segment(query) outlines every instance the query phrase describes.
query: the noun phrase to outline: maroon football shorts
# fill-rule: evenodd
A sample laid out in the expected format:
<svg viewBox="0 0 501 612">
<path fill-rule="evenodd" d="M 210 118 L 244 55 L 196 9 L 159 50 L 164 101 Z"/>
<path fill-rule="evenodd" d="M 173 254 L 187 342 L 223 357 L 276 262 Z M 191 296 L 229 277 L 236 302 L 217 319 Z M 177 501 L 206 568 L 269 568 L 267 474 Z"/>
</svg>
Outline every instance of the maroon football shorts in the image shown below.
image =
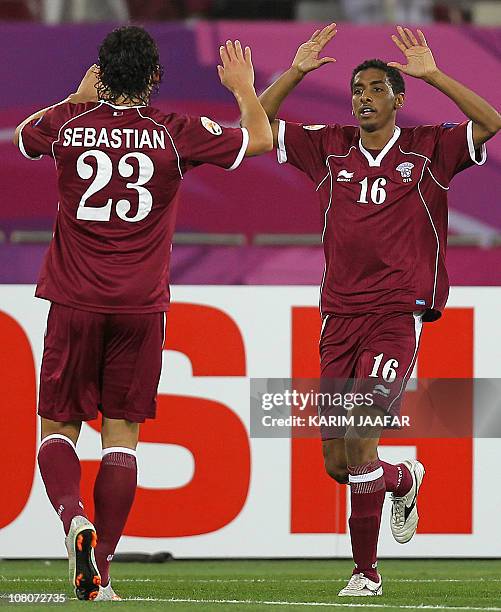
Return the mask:
<svg viewBox="0 0 501 612">
<path fill-rule="evenodd" d="M 329 315 L 324 319 L 320 342 L 321 372 L 321 391 L 329 393 L 370 393 L 372 405 L 390 415 L 399 415 L 400 407 L 405 388 L 410 377 L 417 357 L 422 326 L 422 312 L 368 314 L 349 317 Z M 322 440 L 344 436 L 344 428 L 338 430 L 321 425 Z M 348 414 L 342 407 L 334 409 L 324 405 L 319 407 L 319 415 Z"/>
<path fill-rule="evenodd" d="M 138 422 L 155 417 L 157 388 L 161 370 L 165 325 L 165 313 L 133 314 L 107 314 L 84 311 L 52 303 L 48 316 L 40 378 L 38 415 L 57 422 L 84 421 L 96 418 L 99 410 L 105 417 Z"/>
</svg>

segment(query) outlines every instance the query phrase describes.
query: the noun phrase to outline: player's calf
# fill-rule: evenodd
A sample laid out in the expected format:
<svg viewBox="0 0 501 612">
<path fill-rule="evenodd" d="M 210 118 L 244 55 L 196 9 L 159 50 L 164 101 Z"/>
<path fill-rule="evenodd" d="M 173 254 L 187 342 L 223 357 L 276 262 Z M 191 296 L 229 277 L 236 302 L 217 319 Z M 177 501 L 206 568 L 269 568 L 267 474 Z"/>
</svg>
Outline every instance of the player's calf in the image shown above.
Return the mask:
<svg viewBox="0 0 501 612">
<path fill-rule="evenodd" d="M 349 484 L 344 438 L 339 439 L 331 439 L 323 440 L 323 453 L 325 470 L 330 477 L 340 484 Z"/>
<path fill-rule="evenodd" d="M 40 471 L 49 499 L 63 524 L 65 534 L 68 533 L 72 519 L 78 515 L 84 515 L 83 505 L 80 494 L 80 485 L 81 469 L 79 460 L 77 455 L 74 441 L 64 434 L 54 433 L 46 436 L 43 440 L 38 453 L 38 462 Z"/>
<path fill-rule="evenodd" d="M 99 536 L 99 541 L 95 552 L 97 562 L 104 586 L 108 586 L 110 564 L 123 531 L 135 495 L 137 479 L 137 467 L 135 450 L 123 447 L 105 448 L 94 488 L 95 514 L 95 523 Z"/>
<path fill-rule="evenodd" d="M 348 478 L 349 476 L 347 467 L 341 467 L 337 465 L 333 465 L 325 462 L 325 468 L 328 475 L 334 480 L 340 484 L 348 484 L 349 482 Z"/>
</svg>

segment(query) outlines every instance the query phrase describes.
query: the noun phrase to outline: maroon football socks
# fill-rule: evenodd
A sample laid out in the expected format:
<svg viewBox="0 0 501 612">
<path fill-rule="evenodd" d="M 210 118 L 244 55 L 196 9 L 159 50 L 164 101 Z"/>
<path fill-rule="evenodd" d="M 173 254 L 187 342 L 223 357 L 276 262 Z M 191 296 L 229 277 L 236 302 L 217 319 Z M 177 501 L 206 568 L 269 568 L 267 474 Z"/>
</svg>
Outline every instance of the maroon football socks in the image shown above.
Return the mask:
<svg viewBox="0 0 501 612">
<path fill-rule="evenodd" d="M 109 581 L 109 566 L 122 533 L 134 499 L 137 483 L 137 468 L 135 450 L 119 447 L 105 449 L 94 487 L 95 519 L 94 523 L 98 537 L 95 553 L 96 562 L 101 576 L 102 585 L 106 586 Z"/>
<path fill-rule="evenodd" d="M 385 482 L 383 469 L 379 459 L 366 464 L 355 466 L 348 466 L 351 495 L 351 514 L 349 522 L 353 556 L 355 563 L 354 574 L 363 573 L 365 577 L 375 582 L 379 581 L 377 569 L 377 547 L 382 509 L 385 495 Z"/>
<path fill-rule="evenodd" d="M 402 497 L 410 491 L 413 483 L 412 475 L 406 465 L 400 464 L 395 465 L 380 461 L 381 465 L 384 471 L 384 478 L 386 491 L 393 493 L 397 497 Z"/>
<path fill-rule="evenodd" d="M 43 440 L 38 453 L 38 462 L 41 475 L 50 501 L 63 523 L 64 530 L 67 535 L 73 517 L 78 515 L 86 517 L 80 495 L 81 466 L 73 443 L 68 437 L 58 434 L 52 434 Z"/>
</svg>

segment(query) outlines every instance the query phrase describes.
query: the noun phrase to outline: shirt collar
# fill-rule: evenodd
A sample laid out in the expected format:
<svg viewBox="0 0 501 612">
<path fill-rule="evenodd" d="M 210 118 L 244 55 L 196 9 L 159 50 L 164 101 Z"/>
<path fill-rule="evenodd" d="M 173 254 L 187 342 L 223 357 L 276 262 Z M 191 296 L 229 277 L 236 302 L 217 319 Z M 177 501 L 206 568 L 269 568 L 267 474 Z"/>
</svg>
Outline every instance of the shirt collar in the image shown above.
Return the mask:
<svg viewBox="0 0 501 612">
<path fill-rule="evenodd" d="M 392 136 L 385 146 L 379 153 L 376 158 L 363 146 L 361 138 L 359 140 L 359 148 L 361 152 L 366 158 L 368 162 L 370 167 L 380 167 L 383 159 L 393 146 L 400 136 L 401 130 L 398 126 L 395 126 L 394 132 Z"/>
</svg>

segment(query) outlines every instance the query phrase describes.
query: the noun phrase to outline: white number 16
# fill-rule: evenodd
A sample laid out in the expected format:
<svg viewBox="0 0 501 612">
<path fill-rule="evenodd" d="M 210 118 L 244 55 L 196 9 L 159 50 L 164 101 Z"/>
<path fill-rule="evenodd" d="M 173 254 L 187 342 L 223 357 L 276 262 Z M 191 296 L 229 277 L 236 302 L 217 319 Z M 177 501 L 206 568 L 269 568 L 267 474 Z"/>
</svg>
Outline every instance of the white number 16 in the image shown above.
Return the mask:
<svg viewBox="0 0 501 612">
<path fill-rule="evenodd" d="M 371 200 L 373 203 L 378 205 L 383 204 L 386 199 L 387 195 L 384 187 L 387 183 L 386 179 L 382 177 L 376 179 L 372 185 L 370 194 Z M 368 194 L 368 188 L 369 180 L 367 177 L 358 183 L 361 185 L 361 191 L 360 196 L 357 202 L 363 204 L 367 204 L 369 203 L 367 198 Z"/>
<path fill-rule="evenodd" d="M 391 358 L 385 362 L 382 371 L 382 377 L 385 382 L 390 383 L 394 382 L 397 376 L 396 368 L 397 369 L 399 365 L 398 360 Z M 377 378 L 379 369 L 385 354 L 381 353 L 374 358 L 374 365 L 369 377 Z"/>
</svg>

